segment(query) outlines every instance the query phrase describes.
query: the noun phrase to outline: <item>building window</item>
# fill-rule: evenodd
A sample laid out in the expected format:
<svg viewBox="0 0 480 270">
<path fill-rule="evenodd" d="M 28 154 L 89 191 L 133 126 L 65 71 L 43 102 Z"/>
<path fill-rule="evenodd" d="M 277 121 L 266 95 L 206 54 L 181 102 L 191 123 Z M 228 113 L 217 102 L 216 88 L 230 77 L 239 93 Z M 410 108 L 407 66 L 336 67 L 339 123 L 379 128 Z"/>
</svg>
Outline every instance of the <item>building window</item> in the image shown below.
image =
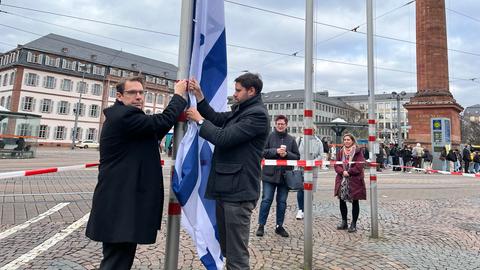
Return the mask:
<svg viewBox="0 0 480 270">
<path fill-rule="evenodd" d="M 147 93 L 146 94 L 146 102 L 149 103 L 153 103 L 153 94 L 149 92 Z"/>
<path fill-rule="evenodd" d="M 66 91 L 72 91 L 73 86 L 73 82 L 71 80 L 67 79 L 63 79 L 61 85 L 61 90 Z"/>
<path fill-rule="evenodd" d="M 76 134 L 74 134 L 75 129 L 73 127 L 72 130 L 70 138 L 73 139 L 75 136 L 75 140 L 78 141 L 80 141 L 82 138 L 82 129 L 81 127 L 77 127 L 77 129 Z"/>
<path fill-rule="evenodd" d="M 92 89 L 92 94 L 95 95 L 100 96 L 102 93 L 102 85 L 98 84 L 93 84 Z"/>
<path fill-rule="evenodd" d="M 3 79 L 3 86 L 6 86 L 8 82 L 8 74 L 4 74 Z M 1 79 L 1 75 L 0 77 Z"/>
<path fill-rule="evenodd" d="M 15 72 L 11 72 L 10 77 L 10 85 L 13 85 L 14 84 L 15 76 L 16 73 Z"/>
<path fill-rule="evenodd" d="M 41 105 L 40 112 L 45 113 L 50 113 L 52 112 L 53 102 L 51 99 L 44 99 L 41 101 Z"/>
<path fill-rule="evenodd" d="M 62 140 L 66 138 L 66 128 L 63 126 L 57 126 L 55 129 L 54 135 L 54 139 L 57 140 Z"/>
<path fill-rule="evenodd" d="M 274 104 L 274 110 L 278 110 L 279 105 L 278 104 Z"/>
<path fill-rule="evenodd" d="M 32 97 L 22 97 L 22 106 L 21 106 L 23 111 L 33 111 L 35 108 L 35 99 Z"/>
<path fill-rule="evenodd" d="M 116 98 L 116 88 L 115 86 L 111 86 L 109 92 L 109 97 L 114 98 Z"/>
<path fill-rule="evenodd" d="M 291 121 L 295 122 L 296 120 L 297 122 L 297 116 L 296 115 L 292 115 L 291 117 Z"/>
<path fill-rule="evenodd" d="M 70 105 L 69 102 L 65 101 L 60 101 L 58 104 L 57 113 L 63 115 L 65 115 L 69 114 Z"/>
<path fill-rule="evenodd" d="M 94 128 L 89 128 L 87 131 L 86 141 L 87 140 L 96 140 L 97 134 L 97 130 Z"/>
<path fill-rule="evenodd" d="M 115 76 L 120 77 L 121 75 L 121 70 L 115 69 L 116 68 L 111 68 L 109 73 L 111 73 L 109 74 Z"/>
<path fill-rule="evenodd" d="M 303 102 L 300 102 L 299 105 L 299 109 L 303 109 Z"/>
<path fill-rule="evenodd" d="M 303 121 L 303 115 L 298 115 L 298 121 L 301 122 Z"/>
<path fill-rule="evenodd" d="M 3 106 L 1 107 L 5 106 L 5 97 L 1 97 L 0 100 L 0 106 Z"/>
<path fill-rule="evenodd" d="M 156 101 L 157 105 L 163 105 L 164 100 L 164 96 L 160 94 L 158 96 L 157 94 L 157 99 Z"/>
<path fill-rule="evenodd" d="M 168 88 L 173 89 L 174 88 L 174 84 L 173 81 L 168 81 L 167 84 L 168 84 Z"/>
<path fill-rule="evenodd" d="M 100 66 L 93 65 L 93 74 L 98 75 L 104 75 L 105 73 L 105 68 Z"/>
<path fill-rule="evenodd" d="M 27 54 L 27 62 L 39 64 L 42 64 L 43 54 L 40 54 L 29 52 Z"/>
<path fill-rule="evenodd" d="M 98 114 L 99 110 L 99 106 L 97 105 L 91 105 L 89 111 L 89 116 L 92 117 L 97 118 L 99 113 Z"/>
<path fill-rule="evenodd" d="M 85 112 L 85 106 L 87 106 L 83 103 L 80 103 L 80 105 L 78 113 L 79 116 L 84 116 Z M 78 106 L 78 101 L 74 106 L 73 115 L 76 115 L 76 113 Z"/>
<path fill-rule="evenodd" d="M 60 65 L 60 58 L 54 58 L 50 56 L 46 55 L 45 58 L 45 65 L 50 66 L 59 67 Z"/>
<path fill-rule="evenodd" d="M 71 70 L 75 71 L 76 69 L 76 63 L 77 65 L 76 61 L 72 61 L 64 59 L 62 61 L 62 68 Z"/>
<path fill-rule="evenodd" d="M 86 94 L 88 86 L 87 82 L 81 81 L 77 83 L 77 90 L 75 90 L 79 93 L 81 93 Z"/>
<path fill-rule="evenodd" d="M 292 109 L 297 109 L 297 103 L 293 103 L 292 105 Z"/>
<path fill-rule="evenodd" d="M 5 108 L 9 110 L 10 110 L 11 104 L 11 96 L 8 96 L 6 100 L 6 103 Z"/>
<path fill-rule="evenodd" d="M 39 82 L 39 76 L 37 74 L 33 73 L 27 73 L 25 77 L 25 84 L 29 86 L 37 86 Z"/>
<path fill-rule="evenodd" d="M 288 102 L 285 106 L 286 109 L 291 109 L 291 104 L 289 103 Z"/>
<path fill-rule="evenodd" d="M 25 123 L 20 123 L 18 127 L 18 132 L 19 136 L 31 136 L 32 134 L 32 125 Z"/>
<path fill-rule="evenodd" d="M 296 127 L 292 127 L 292 133 L 297 133 L 297 128 Z"/>
<path fill-rule="evenodd" d="M 46 76 L 45 78 L 44 76 L 43 83 L 43 87 L 50 89 L 54 89 L 56 86 L 56 78 L 51 76 Z"/>
<path fill-rule="evenodd" d="M 273 104 L 268 104 L 268 110 L 272 110 L 273 108 Z"/>
<path fill-rule="evenodd" d="M 280 110 L 284 110 L 285 108 L 285 104 L 281 103 L 283 104 L 280 104 Z"/>
<path fill-rule="evenodd" d="M 48 125 L 40 125 L 39 128 L 38 137 L 41 139 L 48 139 L 49 135 L 49 129 Z"/>
</svg>

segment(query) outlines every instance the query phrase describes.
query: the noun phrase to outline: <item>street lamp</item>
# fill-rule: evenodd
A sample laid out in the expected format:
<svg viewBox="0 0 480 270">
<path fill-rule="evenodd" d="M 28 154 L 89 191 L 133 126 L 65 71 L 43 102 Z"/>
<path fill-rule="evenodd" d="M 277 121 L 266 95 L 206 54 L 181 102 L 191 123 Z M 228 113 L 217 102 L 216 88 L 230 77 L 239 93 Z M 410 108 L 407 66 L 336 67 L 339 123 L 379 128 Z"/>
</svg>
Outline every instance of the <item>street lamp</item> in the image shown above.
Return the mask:
<svg viewBox="0 0 480 270">
<path fill-rule="evenodd" d="M 72 137 L 72 143 L 71 148 L 72 150 L 75 149 L 75 141 L 77 137 L 77 132 L 78 120 L 79 114 L 83 91 L 84 91 L 86 87 L 85 84 L 84 80 L 86 68 L 86 64 L 85 63 L 82 67 L 82 79 L 81 83 L 82 87 L 80 90 L 80 93 L 77 105 L 74 109 L 75 114 L 74 127 Z"/>
<path fill-rule="evenodd" d="M 396 108 L 397 112 L 397 132 L 398 144 L 401 149 L 403 146 L 403 142 L 401 130 L 401 115 L 400 102 L 406 94 L 405 90 L 399 93 L 398 93 L 394 91 L 391 94 L 392 98 L 397 100 L 397 104 Z"/>
</svg>

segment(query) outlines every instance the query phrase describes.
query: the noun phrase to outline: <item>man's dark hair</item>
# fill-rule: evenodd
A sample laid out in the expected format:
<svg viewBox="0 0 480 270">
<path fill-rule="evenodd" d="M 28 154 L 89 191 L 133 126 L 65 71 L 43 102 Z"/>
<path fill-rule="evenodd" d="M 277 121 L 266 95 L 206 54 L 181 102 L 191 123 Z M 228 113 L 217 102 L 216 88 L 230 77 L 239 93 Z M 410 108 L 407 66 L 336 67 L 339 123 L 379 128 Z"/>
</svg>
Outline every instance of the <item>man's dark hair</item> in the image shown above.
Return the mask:
<svg viewBox="0 0 480 270">
<path fill-rule="evenodd" d="M 145 84 L 144 79 L 142 76 L 131 76 L 133 77 L 122 78 L 118 84 L 116 86 L 116 91 L 122 94 L 124 93 L 125 88 L 125 84 L 127 81 L 136 82 L 140 82 L 144 88 Z"/>
<path fill-rule="evenodd" d="M 275 123 L 279 120 L 284 120 L 287 125 L 288 123 L 288 118 L 284 115 L 279 115 L 275 117 Z"/>
<path fill-rule="evenodd" d="M 259 74 L 247 73 L 241 75 L 234 80 L 234 82 L 239 83 L 248 90 L 252 86 L 255 90 L 257 95 L 258 94 L 260 93 L 263 87 L 263 83 L 261 79 Z"/>
</svg>

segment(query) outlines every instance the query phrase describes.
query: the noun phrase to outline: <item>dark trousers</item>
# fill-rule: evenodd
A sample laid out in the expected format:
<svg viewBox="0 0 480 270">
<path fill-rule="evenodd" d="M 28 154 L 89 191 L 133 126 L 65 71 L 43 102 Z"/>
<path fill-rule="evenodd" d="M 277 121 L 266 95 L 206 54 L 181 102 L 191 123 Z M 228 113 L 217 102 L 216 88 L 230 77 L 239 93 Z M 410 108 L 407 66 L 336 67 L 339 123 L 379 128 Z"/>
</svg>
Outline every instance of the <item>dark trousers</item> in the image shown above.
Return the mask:
<svg viewBox="0 0 480 270">
<path fill-rule="evenodd" d="M 226 259 L 226 266 L 228 270 L 237 270 L 250 269 L 249 262 L 249 254 L 248 247 L 251 215 L 256 203 L 255 201 L 239 202 L 228 202 L 217 200 L 216 203 L 216 217 L 220 241 L 221 250 L 223 255 Z"/>
<path fill-rule="evenodd" d="M 466 160 L 465 162 L 464 160 L 464 171 L 465 173 L 469 173 L 470 161 Z"/>
<path fill-rule="evenodd" d="M 356 224 L 359 214 L 359 201 L 357 200 L 353 200 L 352 203 L 352 223 L 355 224 Z M 339 199 L 340 203 L 340 210 L 342 218 L 342 220 L 347 221 L 347 214 L 348 210 L 347 205 L 345 200 Z"/>
<path fill-rule="evenodd" d="M 134 260 L 137 244 L 135 243 L 107 243 L 103 242 L 103 253 L 104 257 L 100 265 L 100 270 L 127 270 L 131 269 Z"/>
</svg>

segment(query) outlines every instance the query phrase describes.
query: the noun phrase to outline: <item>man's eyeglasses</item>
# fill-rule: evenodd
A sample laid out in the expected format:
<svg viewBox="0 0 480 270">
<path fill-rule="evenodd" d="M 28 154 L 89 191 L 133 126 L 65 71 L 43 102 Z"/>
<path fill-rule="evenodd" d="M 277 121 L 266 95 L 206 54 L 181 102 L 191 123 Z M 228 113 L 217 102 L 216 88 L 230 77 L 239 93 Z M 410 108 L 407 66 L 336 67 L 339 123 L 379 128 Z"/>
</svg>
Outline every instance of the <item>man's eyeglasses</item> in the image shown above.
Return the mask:
<svg viewBox="0 0 480 270">
<path fill-rule="evenodd" d="M 136 96 L 138 94 L 142 96 L 146 93 L 145 92 L 144 90 L 125 90 L 124 93 L 124 95 L 132 96 Z"/>
</svg>

